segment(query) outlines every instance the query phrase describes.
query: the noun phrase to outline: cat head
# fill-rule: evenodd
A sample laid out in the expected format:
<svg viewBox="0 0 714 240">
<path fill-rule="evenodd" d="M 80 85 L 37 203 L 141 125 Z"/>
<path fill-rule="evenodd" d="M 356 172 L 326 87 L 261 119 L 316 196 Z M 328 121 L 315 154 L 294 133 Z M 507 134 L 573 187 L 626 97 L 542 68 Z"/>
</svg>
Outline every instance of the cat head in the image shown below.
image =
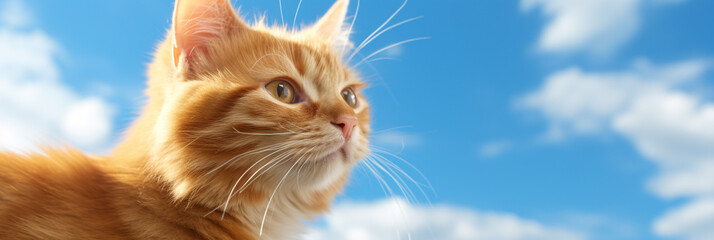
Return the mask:
<svg viewBox="0 0 714 240">
<path fill-rule="evenodd" d="M 154 157 L 150 165 L 171 185 L 174 196 L 179 198 L 198 193 L 207 201 L 225 201 L 231 191 L 237 201 L 262 199 L 281 184 L 280 192 L 298 190 L 323 196 L 335 191 L 343 184 L 351 168 L 368 153 L 369 111 L 367 102 L 360 92 L 363 84 L 355 71 L 344 63 L 342 54 L 350 45 L 343 27 L 348 4 L 348 0 L 338 0 L 323 17 L 311 26 L 299 31 L 292 31 L 278 27 L 268 27 L 260 21 L 252 26 L 240 19 L 228 0 L 177 0 L 175 7 L 172 27 L 165 42 L 160 45 L 149 73 L 149 106 L 146 114 L 154 117 L 149 136 Z"/>
</svg>

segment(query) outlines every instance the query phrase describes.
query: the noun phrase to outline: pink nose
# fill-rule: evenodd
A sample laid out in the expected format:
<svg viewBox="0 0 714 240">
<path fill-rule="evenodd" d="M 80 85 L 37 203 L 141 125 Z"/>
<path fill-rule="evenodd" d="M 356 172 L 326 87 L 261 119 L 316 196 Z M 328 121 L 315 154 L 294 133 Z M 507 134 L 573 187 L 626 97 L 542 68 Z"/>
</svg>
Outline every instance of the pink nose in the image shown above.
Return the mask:
<svg viewBox="0 0 714 240">
<path fill-rule="evenodd" d="M 330 123 L 337 127 L 341 129 L 343 136 L 345 140 L 349 140 L 352 132 L 358 122 L 356 118 L 352 116 L 346 115 L 341 115 L 337 117 Z"/>
</svg>

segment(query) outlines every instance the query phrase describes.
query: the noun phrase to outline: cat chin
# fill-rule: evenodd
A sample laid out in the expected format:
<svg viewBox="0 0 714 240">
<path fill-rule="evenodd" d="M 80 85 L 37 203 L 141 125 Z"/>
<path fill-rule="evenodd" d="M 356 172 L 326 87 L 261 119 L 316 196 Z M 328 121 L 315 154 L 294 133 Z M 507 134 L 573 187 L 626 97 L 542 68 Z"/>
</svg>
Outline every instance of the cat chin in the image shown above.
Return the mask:
<svg viewBox="0 0 714 240">
<path fill-rule="evenodd" d="M 356 153 L 349 151 L 354 149 L 347 149 L 339 148 L 323 157 L 305 160 L 309 163 L 301 167 L 299 163 L 289 174 L 286 179 L 292 179 L 293 181 L 283 183 L 285 184 L 294 185 L 295 189 L 305 190 L 309 191 L 320 190 L 331 187 L 336 182 L 347 175 L 352 168 L 359 160 Z M 288 170 L 277 171 L 283 173 Z"/>
</svg>

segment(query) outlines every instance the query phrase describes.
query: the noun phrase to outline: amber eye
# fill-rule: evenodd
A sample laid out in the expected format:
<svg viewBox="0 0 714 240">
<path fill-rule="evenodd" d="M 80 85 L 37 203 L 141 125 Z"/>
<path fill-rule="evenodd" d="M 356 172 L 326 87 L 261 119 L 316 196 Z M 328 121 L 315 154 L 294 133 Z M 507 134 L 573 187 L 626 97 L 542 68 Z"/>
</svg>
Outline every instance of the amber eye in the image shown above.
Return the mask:
<svg viewBox="0 0 714 240">
<path fill-rule="evenodd" d="M 358 106 L 358 100 L 353 88 L 349 87 L 342 90 L 341 94 L 346 103 L 352 107 L 355 108 Z"/>
<path fill-rule="evenodd" d="M 297 102 L 296 94 L 294 88 L 288 81 L 280 79 L 272 81 L 265 85 L 266 90 L 275 98 L 282 102 L 287 103 L 293 103 Z"/>
</svg>

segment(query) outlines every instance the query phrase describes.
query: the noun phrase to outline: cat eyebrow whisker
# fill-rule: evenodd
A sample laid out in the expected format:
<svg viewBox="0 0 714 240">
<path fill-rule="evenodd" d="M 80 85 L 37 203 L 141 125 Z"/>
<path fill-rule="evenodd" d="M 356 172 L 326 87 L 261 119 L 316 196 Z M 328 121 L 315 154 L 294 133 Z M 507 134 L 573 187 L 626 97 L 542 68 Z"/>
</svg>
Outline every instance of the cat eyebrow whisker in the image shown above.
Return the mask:
<svg viewBox="0 0 714 240">
<path fill-rule="evenodd" d="M 420 40 L 429 39 L 429 37 L 417 37 L 419 38 L 414 38 L 398 42 L 385 47 L 376 51 L 364 58 L 359 62 L 352 67 L 356 67 L 367 60 L 371 57 L 377 54 L 394 47 L 410 42 Z"/>
<path fill-rule="evenodd" d="M 406 4 L 408 0 L 405 0 L 399 8 L 381 25 L 366 38 L 365 38 L 350 56 L 347 61 L 348 62 L 354 57 L 365 44 L 365 42 L 369 40 L 371 38 L 378 32 L 396 16 L 403 8 Z"/>
<path fill-rule="evenodd" d="M 366 61 L 365 62 L 365 63 L 369 63 L 382 60 L 399 60 L 395 58 L 385 57 L 379 57 L 381 58 L 376 58 Z"/>
<path fill-rule="evenodd" d="M 274 52 L 270 52 L 272 53 L 267 53 L 260 57 L 252 64 L 251 68 L 249 68 L 250 71 L 254 71 L 255 66 L 264 58 L 270 56 L 276 56 L 281 57 L 287 59 L 288 62 L 293 62 L 284 54 L 286 53 Z"/>
<path fill-rule="evenodd" d="M 295 28 L 296 19 L 298 15 L 298 11 L 299 12 L 302 1 L 303 0 L 300 0 L 296 9 L 293 21 L 291 26 L 294 28 Z"/>
<path fill-rule="evenodd" d="M 417 16 L 419 17 L 414 17 L 400 22 L 392 25 L 382 30 L 371 38 L 372 39 L 365 39 L 365 41 L 363 45 L 361 44 L 355 51 L 353 55 L 359 52 L 360 51 L 375 39 L 385 32 L 403 24 L 422 18 L 424 16 Z M 348 60 L 348 62 L 352 59 L 352 55 Z"/>
<path fill-rule="evenodd" d="M 358 15 L 360 4 L 360 0 L 357 0 L 357 3 L 355 12 L 351 23 L 349 28 L 347 32 L 348 34 L 352 34 L 352 30 Z M 342 46 L 341 53 L 345 53 L 345 51 L 348 45 L 353 45 L 350 43 L 346 44 L 345 44 Z"/>
<path fill-rule="evenodd" d="M 282 1 L 280 0 L 279 1 L 279 6 L 281 18 L 281 25 L 285 25 L 283 15 Z"/>
</svg>

